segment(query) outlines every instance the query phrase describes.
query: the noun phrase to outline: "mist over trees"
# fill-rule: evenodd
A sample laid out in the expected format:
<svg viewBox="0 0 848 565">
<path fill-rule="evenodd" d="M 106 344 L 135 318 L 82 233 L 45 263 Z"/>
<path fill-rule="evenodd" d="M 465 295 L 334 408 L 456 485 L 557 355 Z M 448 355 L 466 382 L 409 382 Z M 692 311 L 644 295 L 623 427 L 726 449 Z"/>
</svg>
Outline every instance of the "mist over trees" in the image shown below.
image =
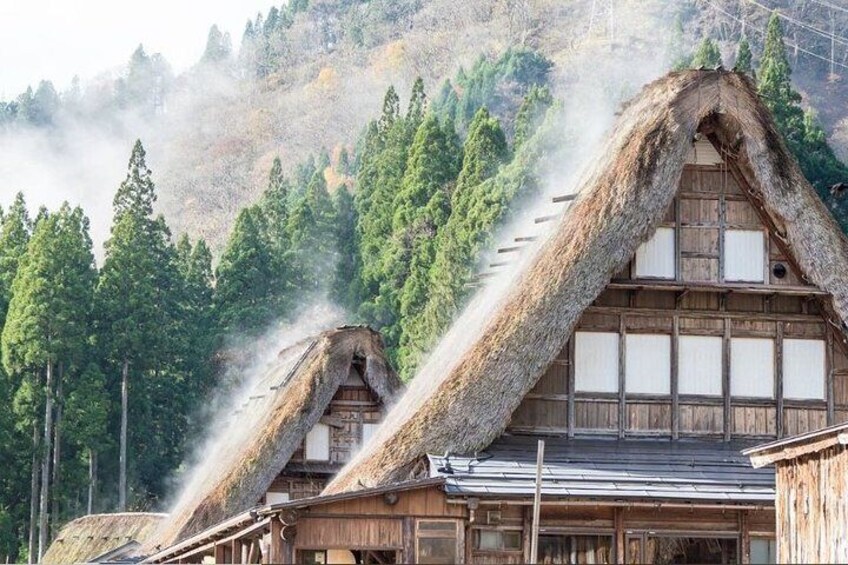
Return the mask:
<svg viewBox="0 0 848 565">
<path fill-rule="evenodd" d="M 482 55 L 432 84 L 421 78 L 384 92 L 381 111 L 369 116 L 360 132 L 337 143 L 313 143 L 304 157 L 274 151 L 258 179 L 233 201 L 238 211 L 215 247 L 201 238 L 172 237 L 173 220 L 160 214 L 161 185 L 140 140 L 133 146 L 123 182 L 115 185 L 110 232 L 97 265 L 86 211 L 65 204 L 54 210 L 29 210 L 21 193 L 0 214 L 0 457 L 9 471 L 0 474 L 0 557 L 37 559 L 62 523 L 81 514 L 102 511 L 159 509 L 202 421 L 194 414 L 220 380 L 226 360 L 237 347 L 292 319 L 308 304 L 326 299 L 346 309 L 351 323 L 367 323 L 383 333 L 391 360 L 405 379 L 413 378 L 421 362 L 467 301 L 484 252 L 520 203 L 541 191 L 543 167 L 562 142 L 562 105 L 551 79 L 557 68 L 540 46 L 538 22 L 511 14 L 511 49 Z M 228 34 L 212 25 L 196 73 L 217 73 L 272 89 L 306 48 L 320 54 L 387 45 L 383 55 L 390 62 L 400 49 L 397 30 L 414 27 L 416 3 L 389 1 L 323 3 L 295 0 L 249 19 L 236 51 Z M 679 21 L 669 35 L 668 68 L 732 66 L 754 78 L 800 166 L 844 228 L 848 229 L 848 209 L 831 187 L 848 179 L 848 170 L 833 154 L 821 125 L 792 82 L 792 64 L 778 16 L 771 15 L 763 38 L 719 36 L 706 24 L 694 34 Z M 78 81 L 61 94 L 47 80 L 0 106 L 0 127 L 50 130 L 69 117 L 110 122 L 104 109 L 153 118 L 164 113 L 178 81 L 161 55 L 148 55 L 141 45 L 132 55 L 125 73 L 102 90 L 82 90 Z M 306 93 L 319 92 L 323 109 L 358 102 L 344 98 L 331 67 L 322 67 Z M 246 138 L 233 134 L 210 145 L 208 161 L 185 167 L 185 175 L 231 157 Z M 282 118 L 257 109 L 249 134 L 264 137 L 263 124 Z M 235 91 L 242 104 L 255 95 Z"/>
</svg>

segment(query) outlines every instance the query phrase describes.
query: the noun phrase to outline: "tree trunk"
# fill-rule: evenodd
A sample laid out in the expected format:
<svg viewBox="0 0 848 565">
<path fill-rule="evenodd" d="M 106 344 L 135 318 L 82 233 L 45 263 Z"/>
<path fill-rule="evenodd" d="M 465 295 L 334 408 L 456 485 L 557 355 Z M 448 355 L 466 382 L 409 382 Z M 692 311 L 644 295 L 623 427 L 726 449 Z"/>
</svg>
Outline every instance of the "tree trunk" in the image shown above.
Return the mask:
<svg viewBox="0 0 848 565">
<path fill-rule="evenodd" d="M 37 421 L 33 423 L 33 448 L 31 472 L 30 520 L 28 546 L 28 564 L 31 565 L 36 562 L 35 557 L 37 532 L 38 510 L 39 486 L 39 476 L 40 464 L 38 459 L 39 451 L 39 432 Z"/>
<path fill-rule="evenodd" d="M 94 499 L 96 489 L 97 473 L 97 468 L 96 453 L 92 448 L 88 448 L 89 466 L 89 482 L 88 489 L 87 512 L 89 515 L 93 513 Z"/>
<path fill-rule="evenodd" d="M 64 373 L 64 367 L 60 362 L 57 379 L 56 409 L 53 437 L 52 484 L 52 526 L 51 537 L 55 536 L 57 524 L 59 523 L 59 496 L 61 445 L 60 436 L 62 416 L 62 393 Z"/>
<path fill-rule="evenodd" d="M 126 509 L 127 481 L 127 423 L 128 401 L 128 361 L 125 357 L 123 364 L 122 371 L 121 404 L 121 420 L 120 443 L 119 468 L 119 496 L 118 511 L 123 513 Z"/>
<path fill-rule="evenodd" d="M 46 368 L 46 391 L 44 433 L 43 439 L 44 443 L 41 474 L 41 488 L 40 497 L 39 522 L 38 562 L 41 562 L 48 545 L 49 503 L 50 466 L 52 451 L 51 436 L 52 428 L 53 390 L 53 372 L 52 361 L 48 360 Z"/>
</svg>

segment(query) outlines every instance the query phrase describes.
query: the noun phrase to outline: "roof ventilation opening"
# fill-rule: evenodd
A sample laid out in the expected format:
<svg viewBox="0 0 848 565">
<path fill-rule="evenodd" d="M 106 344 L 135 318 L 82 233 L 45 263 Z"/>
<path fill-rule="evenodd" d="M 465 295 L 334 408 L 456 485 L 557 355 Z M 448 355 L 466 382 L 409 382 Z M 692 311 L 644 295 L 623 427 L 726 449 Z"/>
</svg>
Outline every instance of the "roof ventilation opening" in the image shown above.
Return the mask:
<svg viewBox="0 0 848 565">
<path fill-rule="evenodd" d="M 777 263 L 773 266 L 772 271 L 773 275 L 778 279 L 783 279 L 787 274 L 787 269 L 785 265 L 781 263 Z"/>
</svg>

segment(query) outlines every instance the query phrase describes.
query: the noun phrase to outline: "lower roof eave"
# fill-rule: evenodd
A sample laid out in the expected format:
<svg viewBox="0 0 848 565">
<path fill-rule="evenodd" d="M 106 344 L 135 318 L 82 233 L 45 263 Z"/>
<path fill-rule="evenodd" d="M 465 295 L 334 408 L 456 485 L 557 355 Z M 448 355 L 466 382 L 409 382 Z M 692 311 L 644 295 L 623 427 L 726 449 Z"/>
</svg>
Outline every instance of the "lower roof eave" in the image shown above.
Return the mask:
<svg viewBox="0 0 848 565">
<path fill-rule="evenodd" d="M 541 501 L 542 506 L 600 506 L 640 508 L 654 508 L 663 507 L 667 508 L 736 509 L 771 509 L 775 508 L 774 495 L 767 497 L 753 497 L 741 499 L 717 499 L 711 500 L 668 498 L 657 498 L 635 497 L 631 498 L 613 497 L 589 497 L 555 496 L 542 494 Z M 477 500 L 481 502 L 496 502 L 509 505 L 533 505 L 534 501 L 533 496 L 489 493 L 456 492 L 446 491 L 447 500 L 448 504 L 466 504 L 471 500 Z"/>
</svg>

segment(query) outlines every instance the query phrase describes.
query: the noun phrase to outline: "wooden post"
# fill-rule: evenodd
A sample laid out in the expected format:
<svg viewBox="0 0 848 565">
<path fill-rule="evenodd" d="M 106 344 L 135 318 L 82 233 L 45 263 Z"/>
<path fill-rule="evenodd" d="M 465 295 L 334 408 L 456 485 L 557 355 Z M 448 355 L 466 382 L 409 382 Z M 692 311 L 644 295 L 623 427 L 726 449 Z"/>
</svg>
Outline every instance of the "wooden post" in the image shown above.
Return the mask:
<svg viewBox="0 0 848 565">
<path fill-rule="evenodd" d="M 414 518 L 410 517 L 404 517 L 402 527 L 403 535 L 402 539 L 403 549 L 403 563 L 416 563 L 415 552 L 415 525 Z"/>
<path fill-rule="evenodd" d="M 619 333 L 619 348 L 618 371 L 619 402 L 618 411 L 618 432 L 619 438 L 625 438 L 626 420 L 626 402 L 625 389 L 626 339 L 626 326 L 624 313 L 620 316 Z"/>
<path fill-rule="evenodd" d="M 623 565 L 625 561 L 626 548 L 624 522 L 624 508 L 618 507 L 614 509 L 615 549 L 615 563 L 619 565 Z"/>
<path fill-rule="evenodd" d="M 833 425 L 835 421 L 834 377 L 833 358 L 833 348 L 839 346 L 834 343 L 834 337 L 832 328 L 828 327 L 826 333 L 826 387 L 825 391 L 827 407 L 826 422 L 828 426 Z"/>
<path fill-rule="evenodd" d="M 530 564 L 533 565 L 537 564 L 538 548 L 539 523 L 540 517 L 542 472 L 544 457 L 545 440 L 538 440 L 538 445 L 535 488 L 532 528 Z"/>
<path fill-rule="evenodd" d="M 269 563 L 275 564 L 284 562 L 284 558 L 282 532 L 283 525 L 278 516 L 272 516 L 270 523 L 270 536 L 269 559 Z"/>
<path fill-rule="evenodd" d="M 575 406 L 575 353 L 575 341 L 573 333 L 567 344 L 568 352 L 568 389 L 567 412 L 567 424 L 568 428 L 567 435 L 569 439 L 574 437 L 576 421 Z M 526 558 L 530 557 L 527 554 Z"/>
<path fill-rule="evenodd" d="M 231 544 L 231 553 L 232 559 L 231 563 L 244 563 L 243 552 L 243 545 L 241 541 L 242 540 L 234 539 Z"/>
<path fill-rule="evenodd" d="M 722 371 L 723 403 L 723 414 L 724 436 L 724 441 L 731 441 L 732 420 L 730 380 L 731 330 L 731 318 L 724 318 L 724 325 L 723 348 Z"/>
<path fill-rule="evenodd" d="M 749 510 L 739 510 L 740 543 L 739 562 L 744 565 L 750 564 L 750 553 Z"/>
<path fill-rule="evenodd" d="M 529 563 L 531 555 L 532 535 L 533 524 L 532 519 L 533 508 L 528 506 L 523 509 L 522 518 L 522 526 L 523 524 L 522 536 L 523 562 Z"/>
<path fill-rule="evenodd" d="M 776 334 L 775 367 L 776 382 L 775 385 L 775 394 L 777 410 L 776 419 L 776 424 L 777 438 L 784 437 L 784 406 L 783 383 L 783 342 L 784 326 L 782 322 L 777 322 L 776 326 L 777 336 Z"/>
<path fill-rule="evenodd" d="M 672 439 L 679 439 L 679 353 L 679 315 L 673 314 L 673 323 L 671 349 L 671 378 L 670 389 L 672 397 L 672 410 L 671 417 Z"/>
<path fill-rule="evenodd" d="M 226 556 L 226 551 L 225 553 L 226 546 L 223 544 L 216 544 L 214 547 L 214 562 L 217 564 L 227 563 Z"/>
</svg>

